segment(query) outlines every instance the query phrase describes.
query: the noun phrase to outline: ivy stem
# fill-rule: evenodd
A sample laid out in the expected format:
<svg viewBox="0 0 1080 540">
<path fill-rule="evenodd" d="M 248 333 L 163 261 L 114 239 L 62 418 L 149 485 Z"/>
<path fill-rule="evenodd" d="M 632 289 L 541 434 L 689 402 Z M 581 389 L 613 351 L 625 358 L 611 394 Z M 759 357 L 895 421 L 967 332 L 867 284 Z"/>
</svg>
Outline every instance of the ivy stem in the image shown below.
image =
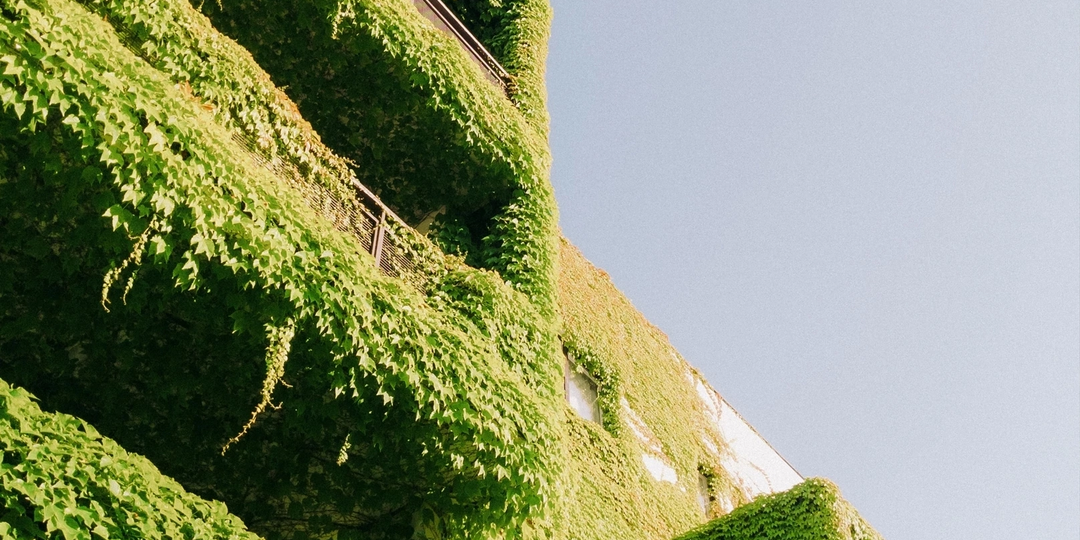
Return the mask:
<svg viewBox="0 0 1080 540">
<path fill-rule="evenodd" d="M 264 378 L 260 401 L 253 411 L 250 418 L 238 434 L 227 441 L 221 452 L 223 456 L 231 446 L 242 438 L 254 424 L 258 416 L 271 404 L 272 394 L 279 382 L 283 383 L 282 379 L 290 350 L 292 340 L 295 334 L 295 321 L 292 317 L 279 326 L 271 323 L 266 324 L 267 335 L 269 342 L 266 352 L 266 377 Z"/>
</svg>

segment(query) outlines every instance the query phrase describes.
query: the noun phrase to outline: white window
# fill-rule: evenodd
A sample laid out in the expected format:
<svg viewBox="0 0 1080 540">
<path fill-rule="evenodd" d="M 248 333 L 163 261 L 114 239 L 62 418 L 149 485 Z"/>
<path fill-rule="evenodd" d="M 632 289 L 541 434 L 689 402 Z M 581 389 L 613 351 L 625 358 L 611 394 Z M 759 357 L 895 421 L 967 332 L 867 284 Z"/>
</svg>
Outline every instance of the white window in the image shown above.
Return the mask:
<svg viewBox="0 0 1080 540">
<path fill-rule="evenodd" d="M 711 498 L 708 479 L 705 475 L 699 472 L 698 475 L 698 502 L 702 513 L 707 515 Z"/>
<path fill-rule="evenodd" d="M 564 385 L 567 399 L 570 405 L 582 418 L 598 423 L 602 423 L 602 413 L 598 401 L 598 385 L 592 377 L 579 368 L 569 352 L 564 349 L 566 359 Z"/>
</svg>

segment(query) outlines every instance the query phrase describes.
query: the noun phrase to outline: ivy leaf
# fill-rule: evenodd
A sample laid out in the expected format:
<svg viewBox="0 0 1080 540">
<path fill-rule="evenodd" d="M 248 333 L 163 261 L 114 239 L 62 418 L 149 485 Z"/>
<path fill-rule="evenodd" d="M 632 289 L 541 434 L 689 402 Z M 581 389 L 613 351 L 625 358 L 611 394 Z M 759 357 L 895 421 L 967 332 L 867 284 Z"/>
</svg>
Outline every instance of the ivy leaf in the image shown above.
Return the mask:
<svg viewBox="0 0 1080 540">
<path fill-rule="evenodd" d="M 155 235 L 149 239 L 150 253 L 160 262 L 168 260 L 172 253 L 173 247 L 169 240 L 165 237 L 159 235 Z"/>
<path fill-rule="evenodd" d="M 103 217 L 110 218 L 112 229 L 117 230 L 122 227 L 127 228 L 128 225 L 135 217 L 122 206 L 118 204 L 114 204 L 107 209 L 103 214 Z"/>
</svg>

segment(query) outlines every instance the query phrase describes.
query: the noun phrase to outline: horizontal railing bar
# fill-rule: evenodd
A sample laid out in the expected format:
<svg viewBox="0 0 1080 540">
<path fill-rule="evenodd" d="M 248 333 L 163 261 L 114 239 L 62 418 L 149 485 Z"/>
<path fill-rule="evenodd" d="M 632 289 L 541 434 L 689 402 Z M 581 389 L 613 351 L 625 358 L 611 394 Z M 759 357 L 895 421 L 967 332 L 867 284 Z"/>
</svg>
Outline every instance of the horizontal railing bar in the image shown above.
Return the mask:
<svg viewBox="0 0 1080 540">
<path fill-rule="evenodd" d="M 437 26 L 454 36 L 479 65 L 485 68 L 490 76 L 489 80 L 499 85 L 505 92 L 511 77 L 498 61 L 468 29 L 457 17 L 450 8 L 440 0 L 413 0 L 414 5 L 418 7 L 422 14 L 431 18 L 421 6 L 426 6 L 439 20 L 432 20 Z"/>
</svg>

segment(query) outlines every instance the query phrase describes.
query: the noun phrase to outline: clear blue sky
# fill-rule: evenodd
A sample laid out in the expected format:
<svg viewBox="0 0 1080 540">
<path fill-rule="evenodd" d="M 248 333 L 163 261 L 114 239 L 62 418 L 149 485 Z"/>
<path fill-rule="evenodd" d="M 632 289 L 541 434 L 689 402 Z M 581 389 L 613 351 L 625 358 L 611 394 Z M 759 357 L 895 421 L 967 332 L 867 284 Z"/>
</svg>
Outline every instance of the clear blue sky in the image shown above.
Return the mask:
<svg viewBox="0 0 1080 540">
<path fill-rule="evenodd" d="M 553 175 L 564 232 L 666 333 L 688 360 L 806 476 L 829 476 L 888 540 L 1080 539 L 1080 3 L 979 1 L 815 2 L 553 0 L 555 16 L 547 76 L 552 119 Z"/>
</svg>

